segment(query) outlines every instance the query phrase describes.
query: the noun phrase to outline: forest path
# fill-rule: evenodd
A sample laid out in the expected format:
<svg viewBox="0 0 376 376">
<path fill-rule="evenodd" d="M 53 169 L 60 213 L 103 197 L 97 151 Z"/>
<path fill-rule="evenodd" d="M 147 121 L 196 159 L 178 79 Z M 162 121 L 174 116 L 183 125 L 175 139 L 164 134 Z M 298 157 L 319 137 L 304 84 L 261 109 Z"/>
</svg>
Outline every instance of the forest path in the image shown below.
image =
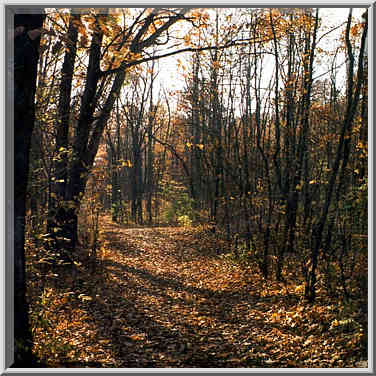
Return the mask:
<svg viewBox="0 0 376 376">
<path fill-rule="evenodd" d="M 107 243 L 105 247 L 112 250 L 103 261 L 110 281 L 115 284 L 121 298 L 130 303 L 126 311 L 121 311 L 119 319 L 126 322 L 127 330 L 122 326 L 116 334 L 122 345 L 117 358 L 123 358 L 123 367 L 209 367 L 246 366 L 243 353 L 248 353 L 251 345 L 248 341 L 251 330 L 250 325 L 254 328 L 254 323 L 244 323 L 244 318 L 241 314 L 247 308 L 243 299 L 245 291 L 240 295 L 239 277 L 244 275 L 244 271 L 221 260 L 210 246 L 213 241 L 209 234 L 205 240 L 200 233 L 196 237 L 194 231 L 176 227 L 160 228 L 127 228 L 107 222 L 102 229 Z M 256 304 L 252 296 L 248 294 L 248 303 Z"/>
<path fill-rule="evenodd" d="M 200 228 L 165 227 L 131 228 L 111 222 L 110 217 L 101 218 L 101 244 L 95 258 L 83 248 L 77 252 L 75 266 L 56 266 L 54 270 L 44 261 L 46 257 L 43 248 L 29 248 L 29 288 L 36 355 L 49 367 L 153 368 L 221 368 L 346 367 L 358 367 L 364 356 L 363 334 L 355 312 L 321 291 L 314 305 L 309 305 L 303 300 L 304 286 L 290 275 L 288 287 L 272 280 L 264 281 L 256 265 L 246 267 L 232 260 L 225 252 L 228 245 L 217 236 Z M 297 270 L 299 264 L 289 263 L 289 270 Z"/>
<path fill-rule="evenodd" d="M 289 322 L 283 323 L 276 315 L 282 316 L 282 312 L 291 311 L 299 298 L 294 295 L 284 295 L 282 289 L 278 295 L 269 295 L 261 278 L 256 277 L 256 273 L 218 256 L 216 251 L 222 244 L 210 234 L 192 229 L 174 227 L 158 228 L 128 228 L 103 220 L 104 253 L 102 263 L 106 276 L 106 287 L 102 294 L 105 299 L 105 305 L 111 305 L 111 340 L 114 361 L 117 367 L 270 367 L 307 366 L 303 362 L 297 363 L 296 356 L 307 339 Z"/>
</svg>

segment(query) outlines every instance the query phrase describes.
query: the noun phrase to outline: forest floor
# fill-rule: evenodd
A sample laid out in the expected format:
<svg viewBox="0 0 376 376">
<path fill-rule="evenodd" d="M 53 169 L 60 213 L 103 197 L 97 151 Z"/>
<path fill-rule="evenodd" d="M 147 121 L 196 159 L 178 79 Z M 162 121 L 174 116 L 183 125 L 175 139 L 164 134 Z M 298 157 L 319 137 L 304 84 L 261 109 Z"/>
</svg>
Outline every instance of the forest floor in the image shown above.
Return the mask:
<svg viewBox="0 0 376 376">
<path fill-rule="evenodd" d="M 209 232 L 194 228 L 170 227 L 132 228 L 112 223 L 106 216 L 102 222 L 102 245 L 97 254 L 97 262 L 93 264 L 83 255 L 74 268 L 63 267 L 51 269 L 37 251 L 29 255 L 28 268 L 31 280 L 29 290 L 33 331 L 35 341 L 34 352 L 49 367 L 103 367 L 129 368 L 170 367 L 183 368 L 242 367 L 246 368 L 323 367 L 367 367 L 364 357 L 364 331 L 358 323 L 356 310 L 320 293 L 314 306 L 303 302 L 303 284 L 265 282 L 259 274 L 256 266 L 245 267 L 224 256 L 226 245 Z"/>
</svg>

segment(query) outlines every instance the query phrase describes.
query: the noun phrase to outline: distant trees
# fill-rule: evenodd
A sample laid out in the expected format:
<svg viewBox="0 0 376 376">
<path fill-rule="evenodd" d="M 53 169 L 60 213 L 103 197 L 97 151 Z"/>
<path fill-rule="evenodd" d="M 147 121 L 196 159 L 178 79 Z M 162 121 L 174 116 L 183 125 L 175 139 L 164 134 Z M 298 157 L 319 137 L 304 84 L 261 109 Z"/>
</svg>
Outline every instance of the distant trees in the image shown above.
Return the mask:
<svg viewBox="0 0 376 376">
<path fill-rule="evenodd" d="M 118 99 L 114 121 L 109 123 L 107 133 L 107 146 L 110 158 L 110 166 L 112 173 L 112 191 L 111 195 L 113 220 L 118 221 L 119 210 L 123 210 L 124 203 L 129 200 L 131 209 L 131 217 L 134 222 L 142 224 L 144 220 L 144 211 L 143 202 L 146 198 L 146 207 L 149 223 L 153 222 L 152 202 L 154 192 L 153 188 L 155 180 L 155 155 L 154 151 L 155 141 L 153 137 L 156 130 L 156 125 L 158 106 L 153 104 L 153 83 L 156 76 L 152 69 L 150 75 L 135 75 L 130 79 L 129 88 L 124 94 L 124 99 Z"/>
<path fill-rule="evenodd" d="M 49 16 L 49 25 L 54 28 L 60 39 L 55 43 L 46 42 L 44 53 L 49 56 L 58 54 L 63 61 L 62 68 L 58 82 L 59 88 L 58 98 L 53 106 L 56 113 L 55 129 L 51 129 L 54 134 L 55 160 L 51 168 L 48 222 L 48 228 L 54 247 L 58 249 L 69 259 L 69 253 L 73 251 L 77 242 L 77 217 L 81 200 L 84 194 L 86 183 L 96 156 L 102 135 L 128 73 L 135 66 L 151 59 L 145 55 L 146 49 L 159 43 L 160 38 L 170 38 L 166 31 L 179 20 L 184 20 L 187 9 L 156 10 L 147 8 L 131 15 L 130 10 L 124 10 L 122 14 L 110 14 L 108 9 L 102 10 L 77 10 L 72 13 L 58 12 Z M 137 168 L 140 159 L 135 156 L 134 179 L 139 179 Z M 132 209 L 137 210 L 139 198 L 134 197 Z M 121 26 L 120 18 L 130 20 Z M 42 102 L 47 92 L 40 92 Z M 88 59 L 85 65 L 82 59 Z M 137 187 L 135 182 L 132 187 Z M 138 191 L 133 194 L 138 196 Z"/>
<path fill-rule="evenodd" d="M 48 27 L 53 26 L 55 35 L 43 37 L 39 70 L 36 130 L 33 141 L 32 176 L 35 180 L 34 191 L 43 186 L 49 188 L 35 208 L 48 207 L 47 228 L 49 247 L 60 251 L 69 259 L 77 243 L 78 216 L 88 178 L 94 179 L 92 172 L 99 151 L 108 168 L 104 173 L 106 189 L 100 196 L 104 207 L 111 211 L 113 221 L 143 224 L 163 221 L 173 223 L 210 222 L 216 232 L 225 236 L 237 257 L 256 262 L 265 279 L 275 276 L 282 283 L 290 273 L 298 273 L 304 282 L 306 299 L 313 302 L 318 279 L 329 289 L 336 283 L 350 297 L 349 249 L 365 249 L 363 238 L 366 234 L 367 142 L 367 80 L 364 60 L 367 20 L 356 22 L 349 16 L 340 41 L 332 50 L 322 43 L 335 30 L 324 30 L 320 9 L 237 9 L 219 10 L 148 9 L 58 11 L 48 16 Z M 179 60 L 177 68 L 184 73 L 185 89 L 170 96 L 160 84 L 156 59 L 179 51 L 191 52 L 191 59 Z M 346 60 L 346 93 L 342 89 L 338 71 Z M 288 260 L 291 256 L 299 260 L 302 271 L 290 270 Z M 173 25 L 182 20 L 187 28 L 181 36 Z M 350 209 L 360 214 L 358 222 L 350 214 Z M 333 277 L 333 263 L 339 267 Z M 350 228 L 358 236 L 347 235 Z"/>
<path fill-rule="evenodd" d="M 341 270 L 336 276 L 345 296 L 349 296 L 349 275 L 347 271 L 352 240 L 343 234 L 351 228 L 342 223 L 346 215 L 340 207 L 347 197 L 354 197 L 354 188 L 358 195 L 365 187 L 365 164 L 350 167 L 350 162 L 364 146 L 367 123 L 365 106 L 367 86 L 365 72 L 364 53 L 368 21 L 353 24 L 351 11 L 343 35 L 342 49 L 347 61 L 346 92 L 339 93 L 336 77 L 338 50 L 333 55 L 329 80 L 322 81 L 315 79 L 317 60 L 327 58 L 319 43 L 325 35 L 321 35 L 319 10 L 287 11 L 271 9 L 248 12 L 242 31 L 244 38 L 255 42 L 218 53 L 203 53 L 194 56 L 184 99 L 185 110 L 189 109 L 187 139 L 189 143 L 187 162 L 197 190 L 192 196 L 201 201 L 201 208 L 207 208 L 213 221 L 225 230 L 227 239 L 231 238 L 237 254 L 240 238 L 244 243 L 247 255 L 255 255 L 265 279 L 273 269 L 278 280 L 283 281 L 286 274 L 285 257 L 295 255 L 301 260 L 306 289 L 305 295 L 309 302 L 314 300 L 319 266 L 325 267 L 335 259 Z M 224 35 L 232 27 L 217 14 L 215 26 L 209 31 L 214 39 Z M 265 74 L 265 63 L 274 73 Z M 207 188 L 207 195 L 202 195 L 202 186 Z M 327 270 L 328 278 L 333 280 L 333 274 Z M 365 245 L 356 244 L 365 251 Z"/>
</svg>

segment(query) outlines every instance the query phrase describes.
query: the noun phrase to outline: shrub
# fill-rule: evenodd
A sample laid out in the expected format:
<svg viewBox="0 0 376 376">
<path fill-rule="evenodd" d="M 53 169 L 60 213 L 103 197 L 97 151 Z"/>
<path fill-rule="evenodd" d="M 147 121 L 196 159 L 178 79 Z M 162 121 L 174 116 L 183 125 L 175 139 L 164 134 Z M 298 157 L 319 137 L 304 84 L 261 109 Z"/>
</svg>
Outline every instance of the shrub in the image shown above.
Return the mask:
<svg viewBox="0 0 376 376">
<path fill-rule="evenodd" d="M 185 227 L 190 227 L 192 225 L 192 221 L 189 217 L 188 215 L 182 215 L 177 218 L 178 225 Z"/>
</svg>

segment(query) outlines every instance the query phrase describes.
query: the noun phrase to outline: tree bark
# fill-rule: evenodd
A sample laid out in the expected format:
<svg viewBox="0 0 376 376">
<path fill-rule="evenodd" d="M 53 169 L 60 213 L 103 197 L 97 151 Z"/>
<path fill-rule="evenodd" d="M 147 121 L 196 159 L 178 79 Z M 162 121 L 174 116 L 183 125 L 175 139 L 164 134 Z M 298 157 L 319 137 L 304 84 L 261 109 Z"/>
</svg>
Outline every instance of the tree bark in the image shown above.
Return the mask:
<svg viewBox="0 0 376 376">
<path fill-rule="evenodd" d="M 312 235 L 311 260 L 311 266 L 310 271 L 307 277 L 305 289 L 305 297 L 310 303 L 314 302 L 316 295 L 316 283 L 317 279 L 316 270 L 318 266 L 318 262 L 319 254 L 322 243 L 323 232 L 326 224 L 333 193 L 336 187 L 340 190 L 342 181 L 340 180 L 336 185 L 337 175 L 340 173 L 341 161 L 343 170 L 346 166 L 347 162 L 345 151 L 346 136 L 351 139 L 351 131 L 359 102 L 360 92 L 363 80 L 364 68 L 364 54 L 368 25 L 366 21 L 363 31 L 358 61 L 358 69 L 356 77 L 356 82 L 353 78 L 355 59 L 352 51 L 352 47 L 350 41 L 350 30 L 352 13 L 352 9 L 350 9 L 345 36 L 347 53 L 349 58 L 349 65 L 347 103 L 345 117 L 341 129 L 335 160 L 330 177 L 324 203 L 321 214 L 319 219 L 313 228 Z"/>
<path fill-rule="evenodd" d="M 14 184 L 15 188 L 14 193 L 14 338 L 15 342 L 14 355 L 14 367 L 31 367 L 35 361 L 32 355 L 32 337 L 28 314 L 28 303 L 26 297 L 25 252 L 25 226 L 26 198 L 29 169 L 29 153 L 35 117 L 35 106 L 34 102 L 39 54 L 40 33 L 34 30 L 42 27 L 45 14 L 16 14 L 14 26 L 21 34 L 15 37 L 14 42 L 14 156 L 15 179 Z M 33 33 L 29 33 L 32 29 Z"/>
<path fill-rule="evenodd" d="M 66 238 L 66 234 L 61 223 L 64 221 L 66 208 L 65 205 L 65 197 L 68 178 L 67 169 L 68 169 L 69 127 L 72 85 L 77 46 L 78 32 L 74 22 L 79 20 L 81 16 L 73 14 L 70 19 L 67 35 L 67 51 L 65 55 L 62 70 L 62 74 L 60 86 L 56 137 L 56 147 L 57 159 L 54 165 L 54 176 L 55 180 L 52 184 L 52 192 L 49 207 L 47 230 L 50 233 L 53 240 L 53 246 L 58 250 L 64 248 L 65 243 L 60 240 Z"/>
<path fill-rule="evenodd" d="M 76 135 L 72 147 L 72 160 L 66 174 L 66 184 L 63 204 L 59 206 L 59 212 L 54 220 L 59 223 L 59 232 L 61 240 L 61 248 L 67 256 L 74 251 L 78 238 L 78 214 L 82 198 L 84 194 L 87 180 L 95 158 L 103 131 L 125 79 L 127 70 L 146 61 L 158 59 L 162 56 L 148 57 L 142 57 L 140 61 L 136 56 L 123 60 L 119 67 L 102 72 L 101 65 L 103 57 L 102 52 L 103 30 L 99 27 L 94 30 L 89 51 L 89 58 L 85 86 L 81 101 Z M 132 53 L 140 53 L 145 49 L 152 46 L 162 34 L 167 32 L 173 24 L 183 19 L 189 8 L 183 8 L 175 16 L 169 16 L 167 20 L 149 36 L 147 36 L 148 27 L 152 24 L 159 12 L 153 12 L 141 21 L 143 12 L 136 18 L 131 26 L 123 33 L 120 45 L 128 44 Z M 104 88 L 110 81 L 106 79 L 110 75 L 114 75 L 111 88 L 107 96 L 104 96 Z M 138 198 L 137 204 L 139 220 L 142 221 L 141 198 Z M 140 22 L 144 23 L 134 35 L 136 26 Z M 99 18 L 106 16 L 102 14 L 96 16 L 99 26 Z M 98 106 L 99 100 L 102 106 Z"/>
</svg>

